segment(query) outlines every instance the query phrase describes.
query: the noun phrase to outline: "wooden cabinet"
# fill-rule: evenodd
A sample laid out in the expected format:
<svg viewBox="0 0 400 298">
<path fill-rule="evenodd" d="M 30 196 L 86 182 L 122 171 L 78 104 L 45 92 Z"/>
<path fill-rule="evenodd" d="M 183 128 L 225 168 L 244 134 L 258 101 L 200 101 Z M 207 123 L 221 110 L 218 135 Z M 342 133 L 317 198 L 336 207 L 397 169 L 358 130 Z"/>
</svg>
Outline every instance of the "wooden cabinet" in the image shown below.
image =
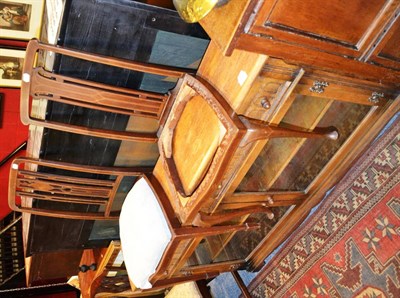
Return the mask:
<svg viewBox="0 0 400 298">
<path fill-rule="evenodd" d="M 253 219 L 262 223 L 262 228 L 254 233 L 237 233 L 208 238 L 198 255 L 219 262 L 229 260 L 232 256 L 247 257 L 252 267 L 258 267 L 269 253 L 287 237 L 308 213 L 339 180 L 351 166 L 356 157 L 373 139 L 382 127 L 399 108 L 399 90 L 391 84 L 384 84 L 319 69 L 306 65 L 288 63 L 282 60 L 251 52 L 234 50 L 231 56 L 224 56 L 217 42 L 212 40 L 197 74 L 210 82 L 228 101 L 238 114 L 243 114 L 249 117 L 266 121 L 279 126 L 302 128 L 312 130 L 318 127 L 336 126 L 340 136 L 337 141 L 325 140 L 308 140 L 295 138 L 261 141 L 248 148 L 245 156 L 237 157 L 237 169 L 229 169 L 235 171 L 227 185 L 228 189 L 224 198 L 216 207 L 217 211 L 263 203 L 269 204 L 276 218 L 272 221 L 260 215 Z"/>
<path fill-rule="evenodd" d="M 253 270 L 261 265 L 263 261 L 299 224 L 309 212 L 340 179 L 348 170 L 354 161 L 395 113 L 399 110 L 400 69 L 398 47 L 398 12 L 400 8 L 400 1 L 380 0 L 367 2 L 359 0 L 348 2 L 336 0 L 318 1 L 272 0 L 230 0 L 226 5 L 216 8 L 200 22 L 209 35 L 212 41 L 203 59 L 197 74 L 216 88 L 238 114 L 265 121 L 277 126 L 313 130 L 319 127 L 336 126 L 340 136 L 338 140 L 310 140 L 295 138 L 262 140 L 245 146 L 241 155 L 233 155 L 220 185 L 222 195 L 214 194 L 210 199 L 212 203 L 203 205 L 204 211 L 224 212 L 225 210 L 264 204 L 270 207 L 276 218 L 272 220 L 261 214 L 241 218 L 241 222 L 250 221 L 261 222 L 261 228 L 253 232 L 238 232 L 209 237 L 197 247 L 185 269 L 190 272 L 190 267 L 212 261 L 216 263 L 245 258 Z"/>
<path fill-rule="evenodd" d="M 283 59 L 287 62 L 304 65 L 319 69 L 338 72 L 345 75 L 376 81 L 382 81 L 396 85 L 400 84 L 400 36 L 399 26 L 400 0 L 348 1 L 329 0 L 325 1 L 307 1 L 285 0 L 266 1 L 256 0 L 231 0 L 228 4 L 215 9 L 205 18 L 200 23 L 214 41 L 219 45 L 226 55 L 230 55 L 235 48 L 264 54 L 274 57 Z"/>
</svg>

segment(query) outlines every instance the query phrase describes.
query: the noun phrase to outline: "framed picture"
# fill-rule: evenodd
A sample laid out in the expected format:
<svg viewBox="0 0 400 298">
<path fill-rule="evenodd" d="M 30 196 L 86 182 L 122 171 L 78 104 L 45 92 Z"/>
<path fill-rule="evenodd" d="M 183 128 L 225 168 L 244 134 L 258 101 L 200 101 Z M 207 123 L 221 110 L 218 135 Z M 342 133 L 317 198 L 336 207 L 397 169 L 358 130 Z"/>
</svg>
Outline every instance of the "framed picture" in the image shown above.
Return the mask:
<svg viewBox="0 0 400 298">
<path fill-rule="evenodd" d="M 40 36 L 41 23 L 43 14 L 44 0 L 0 0 L 0 37 L 2 38 L 21 39 L 28 40 L 35 37 L 39 38 Z"/>
<path fill-rule="evenodd" d="M 21 87 L 21 81 L 23 65 L 24 60 L 25 56 L 25 50 L 20 50 L 0 48 L 0 87 Z"/>
</svg>

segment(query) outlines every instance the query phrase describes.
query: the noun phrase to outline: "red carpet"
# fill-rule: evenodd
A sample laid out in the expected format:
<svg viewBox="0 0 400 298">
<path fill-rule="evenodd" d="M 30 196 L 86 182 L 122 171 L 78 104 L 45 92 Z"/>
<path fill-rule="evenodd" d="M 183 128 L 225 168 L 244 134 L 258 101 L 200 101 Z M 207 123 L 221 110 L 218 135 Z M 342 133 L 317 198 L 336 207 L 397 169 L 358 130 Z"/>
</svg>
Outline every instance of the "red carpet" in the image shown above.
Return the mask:
<svg viewBox="0 0 400 298">
<path fill-rule="evenodd" d="M 289 239 L 277 254 L 250 284 L 249 289 L 254 297 L 394 297 L 400 297 L 400 132 L 400 119 L 397 119 L 385 133 L 370 148 L 357 162 L 316 211 Z"/>
</svg>

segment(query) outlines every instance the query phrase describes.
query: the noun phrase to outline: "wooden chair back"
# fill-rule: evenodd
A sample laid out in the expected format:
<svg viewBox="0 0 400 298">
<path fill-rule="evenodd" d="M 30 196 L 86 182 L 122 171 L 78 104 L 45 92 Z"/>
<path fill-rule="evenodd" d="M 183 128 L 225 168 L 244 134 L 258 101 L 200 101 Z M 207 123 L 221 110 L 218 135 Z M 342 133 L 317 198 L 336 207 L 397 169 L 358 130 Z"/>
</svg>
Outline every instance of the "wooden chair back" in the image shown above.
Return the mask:
<svg viewBox="0 0 400 298">
<path fill-rule="evenodd" d="M 170 93 L 162 94 L 119 87 L 53 73 L 35 65 L 38 51 L 47 51 L 92 62 L 125 69 L 168 77 L 179 78 L 192 70 L 137 62 L 94 54 L 60 47 L 42 43 L 33 38 L 28 44 L 24 64 L 21 88 L 21 121 L 26 125 L 31 124 L 68 132 L 105 138 L 121 140 L 149 142 L 157 142 L 156 134 L 137 132 L 118 131 L 107 129 L 94 128 L 32 117 L 30 108 L 31 104 L 30 99 L 43 99 L 81 107 L 138 117 L 150 117 L 161 121 L 170 97 Z"/>
<path fill-rule="evenodd" d="M 52 161 L 22 157 L 14 159 L 10 169 L 8 202 L 11 209 L 21 212 L 25 212 L 38 215 L 63 218 L 94 220 L 114 220 L 119 218 L 119 210 L 113 210 L 113 203 L 122 179 L 128 176 L 137 176 L 151 171 L 151 168 L 143 167 L 120 168 L 116 167 L 103 167 L 84 165 L 78 165 L 64 162 Z M 21 203 L 17 204 L 17 197 L 21 197 Z"/>
</svg>

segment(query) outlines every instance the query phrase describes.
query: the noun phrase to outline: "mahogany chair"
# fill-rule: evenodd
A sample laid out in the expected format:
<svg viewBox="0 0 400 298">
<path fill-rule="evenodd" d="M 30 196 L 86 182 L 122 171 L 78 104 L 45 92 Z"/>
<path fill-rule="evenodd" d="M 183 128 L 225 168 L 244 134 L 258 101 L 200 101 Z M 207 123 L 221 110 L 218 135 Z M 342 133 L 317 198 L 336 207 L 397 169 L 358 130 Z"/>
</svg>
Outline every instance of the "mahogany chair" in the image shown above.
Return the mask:
<svg viewBox="0 0 400 298">
<path fill-rule="evenodd" d="M 274 138 L 322 138 L 337 139 L 338 134 L 335 128 L 317 128 L 312 132 L 301 130 L 295 130 L 269 125 L 268 123 L 238 115 L 233 110 L 220 94 L 208 83 L 200 78 L 195 78 L 189 75 L 185 75 L 181 83 L 158 143 L 160 154 L 159 164 L 161 163 L 166 174 L 163 184 L 178 215 L 183 225 L 215 225 L 221 216 L 210 216 L 223 198 L 232 179 L 242 165 L 240 159 L 246 152 L 246 148 L 249 144 L 258 140 Z"/>
<path fill-rule="evenodd" d="M 255 223 L 235 224 L 229 224 L 207 227 L 184 226 L 180 223 L 166 194 L 157 179 L 151 174 L 146 174 L 137 181 L 125 199 L 120 216 L 120 238 L 125 264 L 131 283 L 132 290 L 148 291 L 169 287 L 179 283 L 212 278 L 224 272 L 247 265 L 246 261 L 242 259 L 210 264 L 200 264 L 187 267 L 187 261 L 193 254 L 204 238 L 231 232 L 253 230 L 259 228 L 259 224 Z M 267 207 L 263 208 L 268 211 Z"/>
<path fill-rule="evenodd" d="M 8 202 L 11 209 L 20 212 L 24 212 L 38 215 L 61 218 L 95 220 L 115 220 L 119 218 L 120 211 L 113 206 L 118 189 L 124 177 L 139 176 L 146 172 L 150 172 L 153 168 L 141 167 L 122 168 L 116 167 L 103 167 L 84 165 L 78 165 L 64 162 L 52 161 L 22 157 L 18 157 L 13 162 L 10 169 Z M 32 204 L 23 201 L 27 198 L 32 199 Z M 17 197 L 21 197 L 21 205 L 16 202 Z M 94 173 L 99 178 L 92 178 Z"/>
<path fill-rule="evenodd" d="M 155 133 L 134 132 L 94 128 L 32 117 L 30 108 L 31 104 L 30 97 L 34 99 L 44 99 L 76 106 L 131 116 L 152 118 L 161 121 L 166 110 L 171 93 L 162 94 L 119 87 L 53 73 L 35 65 L 38 52 L 46 51 L 83 60 L 124 69 L 174 78 L 179 78 L 192 70 L 138 62 L 110 57 L 64 48 L 43 43 L 33 39 L 28 43 L 23 71 L 21 89 L 21 121 L 26 125 L 31 124 L 57 130 L 98 137 L 130 141 L 157 142 L 157 137 Z"/>
<path fill-rule="evenodd" d="M 160 157 L 155 169 L 155 175 L 162 185 L 183 227 L 192 225 L 202 227 L 219 225 L 228 221 L 239 223 L 245 221 L 246 215 L 263 212 L 271 219 L 274 215 L 266 206 L 273 206 L 273 200 L 268 196 L 263 195 L 264 203 L 258 195 L 258 202 L 242 200 L 237 200 L 232 208 L 220 206 L 237 174 L 242 170 L 244 157 L 249 149 L 251 143 L 260 140 L 275 138 L 320 138 L 337 139 L 338 134 L 335 128 L 317 128 L 313 132 L 302 130 L 296 130 L 275 126 L 237 114 L 217 91 L 207 82 L 201 78 L 195 78 L 186 74 L 174 99 L 175 100 L 160 136 L 159 145 Z M 234 233 L 222 235 L 224 236 L 207 238 L 206 241 L 210 247 L 210 259 L 213 263 L 225 248 Z M 304 193 L 288 192 L 284 195 L 299 197 Z"/>
<path fill-rule="evenodd" d="M 210 278 L 226 271 L 231 271 L 246 267 L 247 263 L 245 258 L 234 258 L 219 262 L 201 255 L 203 240 L 220 235 L 255 229 L 260 226 L 256 223 L 235 224 L 239 218 L 246 215 L 263 212 L 271 219 L 274 215 L 267 206 L 263 204 L 219 212 L 214 212 L 214 207 L 223 197 L 230 180 L 240 167 L 235 158 L 249 144 L 257 140 L 276 137 L 325 138 L 337 139 L 336 129 L 322 129 L 312 132 L 277 127 L 236 114 L 222 97 L 208 84 L 199 78 L 186 75 L 181 81 L 172 107 L 158 141 L 160 153 L 160 157 L 153 174 L 146 174 L 135 184 L 125 199 L 120 218 L 120 236 L 127 272 L 134 286 L 143 289 L 169 286 L 180 282 Z M 197 259 L 192 263 L 193 255 Z"/>
</svg>

